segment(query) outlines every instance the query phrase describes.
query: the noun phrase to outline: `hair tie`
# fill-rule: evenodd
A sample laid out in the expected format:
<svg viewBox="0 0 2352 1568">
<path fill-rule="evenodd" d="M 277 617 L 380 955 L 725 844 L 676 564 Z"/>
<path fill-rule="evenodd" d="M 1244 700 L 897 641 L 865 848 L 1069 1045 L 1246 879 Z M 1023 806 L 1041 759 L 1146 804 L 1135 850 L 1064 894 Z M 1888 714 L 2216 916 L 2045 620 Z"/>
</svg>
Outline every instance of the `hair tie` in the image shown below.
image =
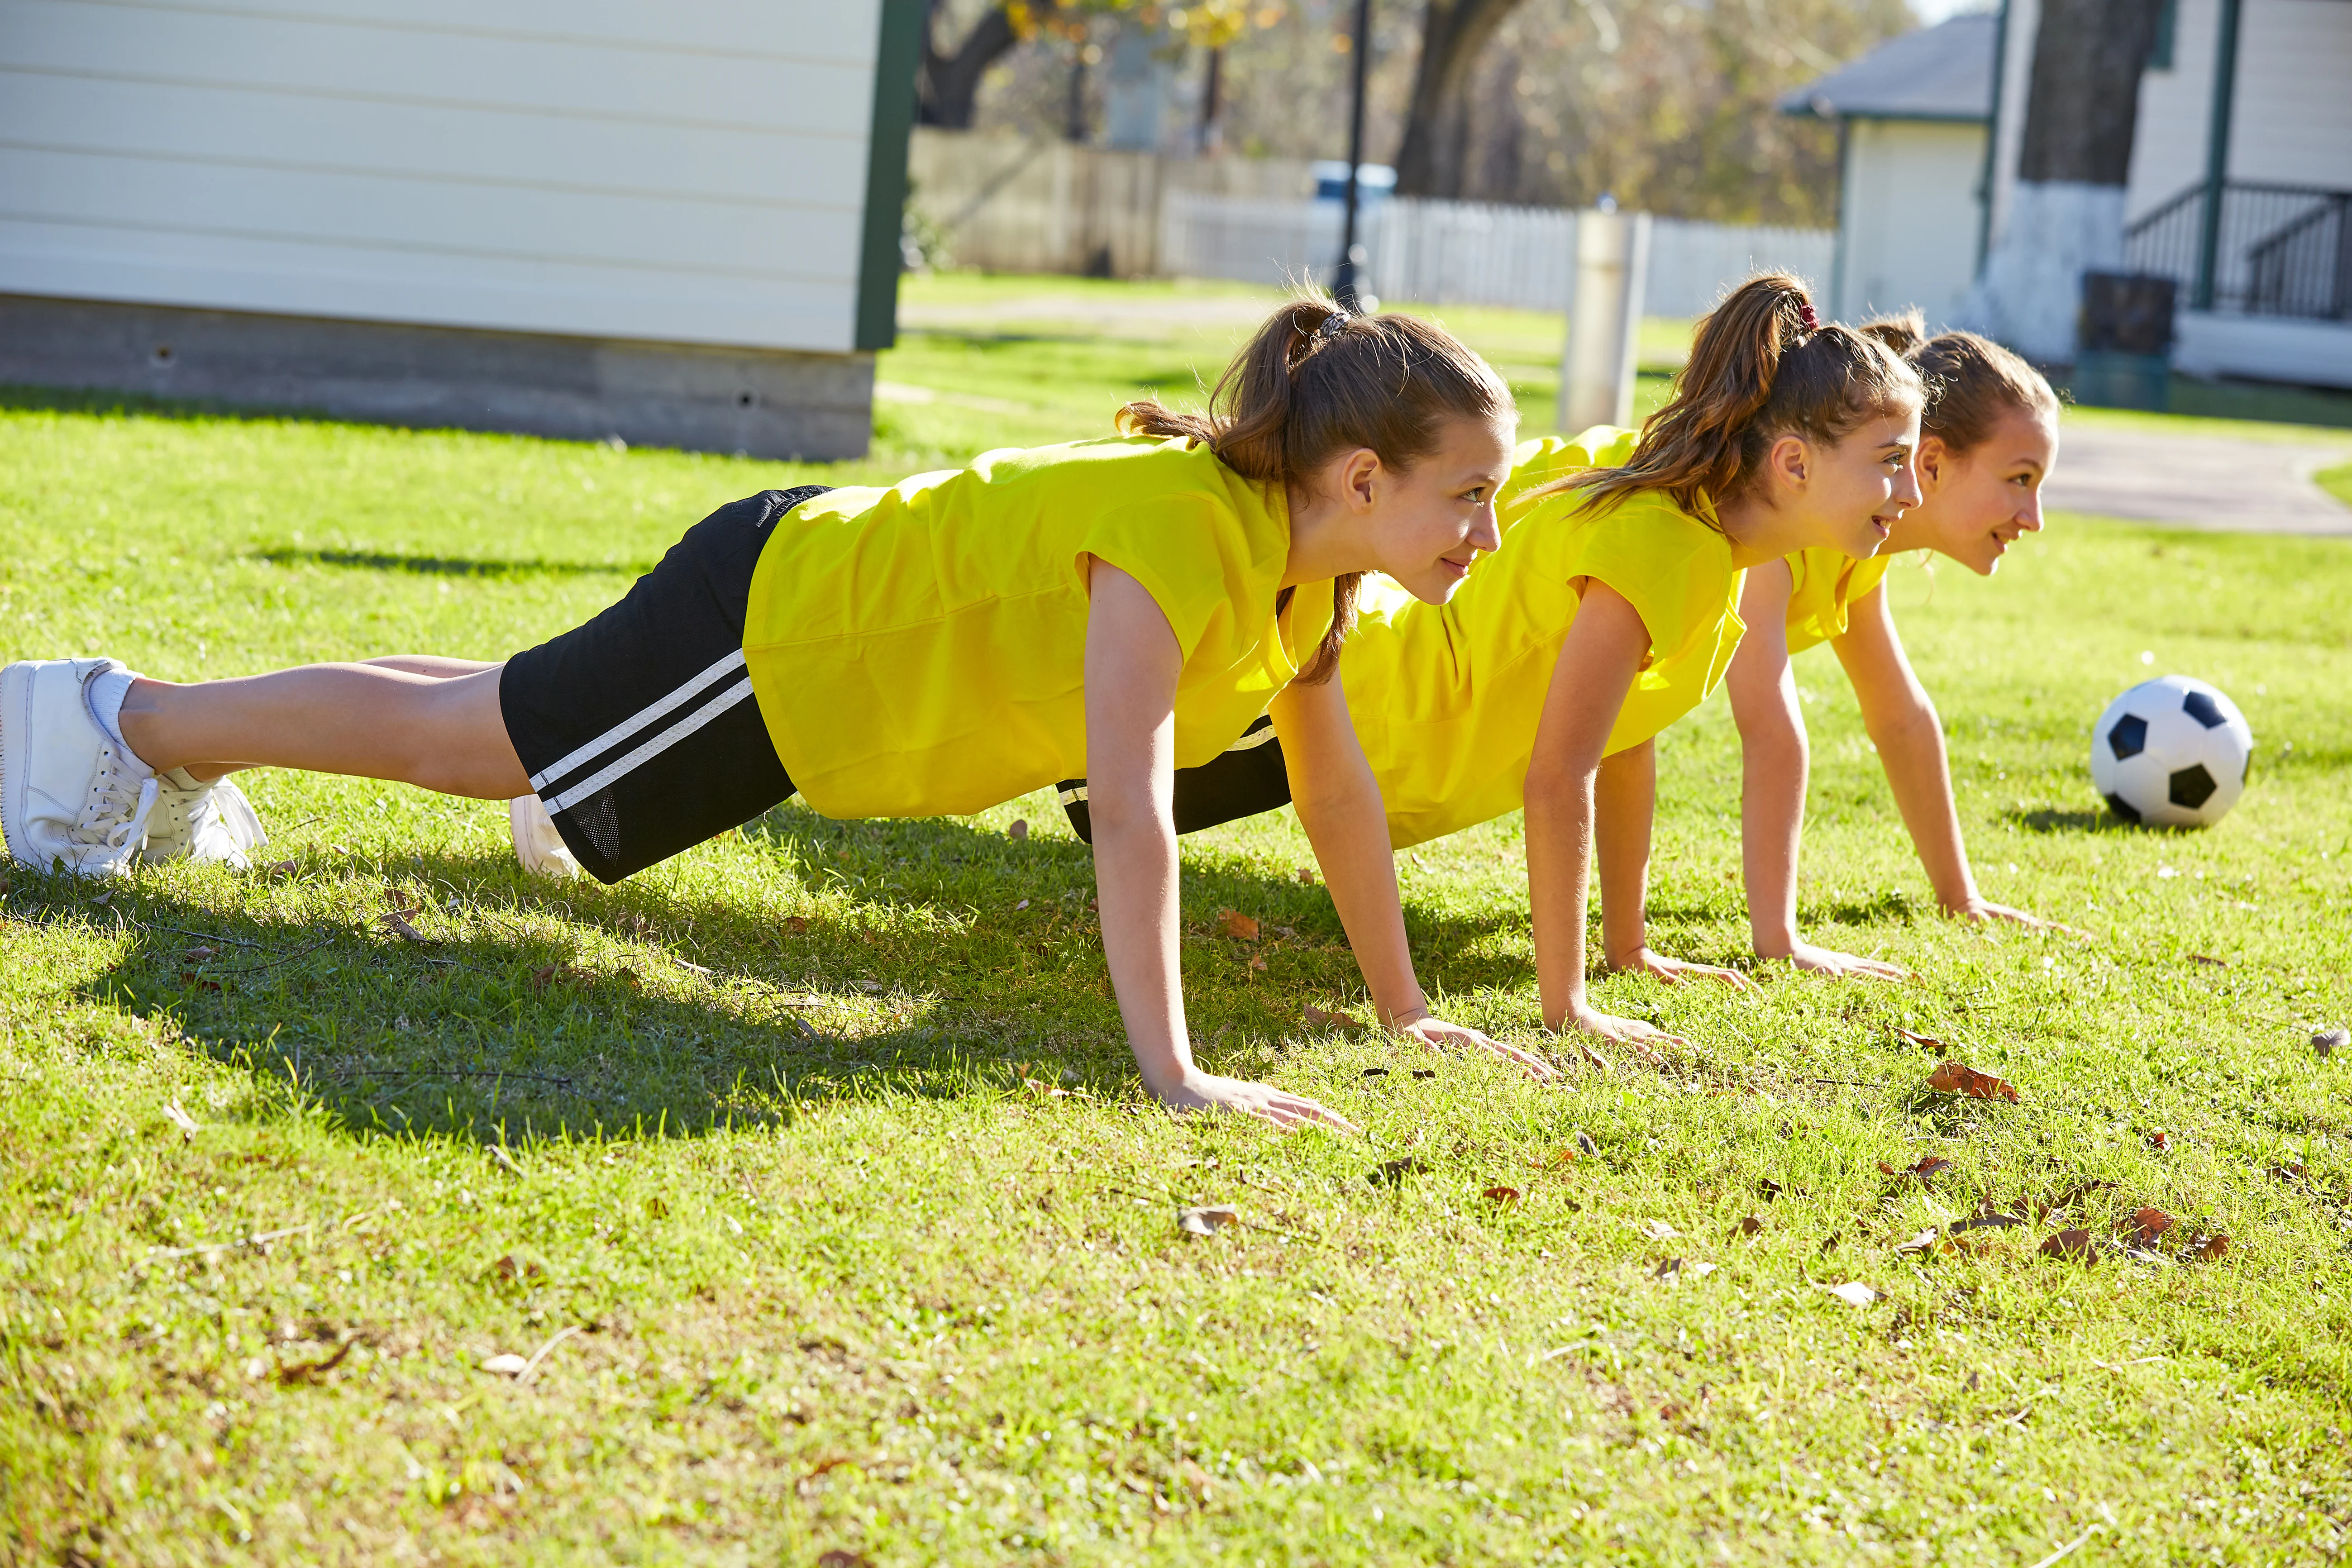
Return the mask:
<svg viewBox="0 0 2352 1568">
<path fill-rule="evenodd" d="M 1334 308 L 1330 314 L 1320 323 L 1310 338 L 1310 342 L 1319 342 L 1335 336 L 1348 326 L 1354 317 L 1343 309 Z"/>
<path fill-rule="evenodd" d="M 1820 329 L 1820 322 L 1814 308 L 1811 303 L 1801 300 L 1798 306 L 1801 321 L 1803 328 L 1807 332 L 1817 332 Z"/>
</svg>

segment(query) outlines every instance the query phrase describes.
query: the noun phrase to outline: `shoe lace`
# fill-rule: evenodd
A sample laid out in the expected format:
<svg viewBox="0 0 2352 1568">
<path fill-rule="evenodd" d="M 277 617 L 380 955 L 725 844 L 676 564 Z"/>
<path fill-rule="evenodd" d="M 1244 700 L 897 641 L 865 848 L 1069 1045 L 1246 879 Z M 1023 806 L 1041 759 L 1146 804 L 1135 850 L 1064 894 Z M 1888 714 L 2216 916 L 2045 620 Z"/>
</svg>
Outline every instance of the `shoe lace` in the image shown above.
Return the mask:
<svg viewBox="0 0 2352 1568">
<path fill-rule="evenodd" d="M 101 755 L 100 774 L 93 784 L 92 795 L 79 820 L 66 836 L 68 842 L 82 847 L 121 851 L 137 849 L 144 841 L 147 824 L 157 800 L 160 785 L 152 774 L 135 782 L 110 747 Z"/>
</svg>

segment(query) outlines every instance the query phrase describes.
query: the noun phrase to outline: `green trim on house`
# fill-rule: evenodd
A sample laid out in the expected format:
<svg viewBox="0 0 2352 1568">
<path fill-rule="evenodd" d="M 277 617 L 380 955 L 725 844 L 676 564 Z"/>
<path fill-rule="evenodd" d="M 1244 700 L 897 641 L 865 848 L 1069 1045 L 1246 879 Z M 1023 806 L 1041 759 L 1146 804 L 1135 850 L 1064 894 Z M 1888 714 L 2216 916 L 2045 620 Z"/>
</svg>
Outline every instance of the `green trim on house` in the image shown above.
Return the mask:
<svg viewBox="0 0 2352 1568">
<path fill-rule="evenodd" d="M 916 107 L 916 77 L 928 7 L 926 0 L 881 0 L 865 215 L 853 349 L 876 351 L 894 345 L 898 279 L 903 268 L 901 239 L 908 187 L 908 148 Z"/>
</svg>

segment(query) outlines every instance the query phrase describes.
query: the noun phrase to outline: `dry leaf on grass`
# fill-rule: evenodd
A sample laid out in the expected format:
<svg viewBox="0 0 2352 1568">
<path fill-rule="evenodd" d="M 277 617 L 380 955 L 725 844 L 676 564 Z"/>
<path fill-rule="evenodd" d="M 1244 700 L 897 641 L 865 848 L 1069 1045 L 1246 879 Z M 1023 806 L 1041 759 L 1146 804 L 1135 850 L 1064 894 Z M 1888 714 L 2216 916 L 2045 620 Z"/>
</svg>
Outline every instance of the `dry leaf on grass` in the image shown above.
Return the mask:
<svg viewBox="0 0 2352 1568">
<path fill-rule="evenodd" d="M 1305 885 L 1313 885 L 1318 881 L 1318 872 L 1314 868 L 1299 868 L 1297 873 L 1298 881 Z"/>
<path fill-rule="evenodd" d="M 2231 1249 L 2232 1243 L 2227 1235 L 2216 1235 L 2203 1240 L 2194 1250 L 2197 1256 L 2207 1261 L 2216 1260 L 2225 1255 Z"/>
<path fill-rule="evenodd" d="M 1238 1211 L 1230 1205 L 1218 1205 L 1200 1207 L 1182 1207 L 1178 1210 L 1177 1223 L 1181 1231 L 1188 1235 L 1204 1237 L 1212 1235 L 1223 1226 L 1239 1222 Z"/>
<path fill-rule="evenodd" d="M 1437 1070 L 1433 1068 L 1412 1068 L 1410 1075 L 1416 1079 L 1430 1079 L 1437 1077 Z"/>
<path fill-rule="evenodd" d="M 1507 1185 L 1498 1184 L 1486 1187 L 1482 1194 L 1486 1199 L 1499 1205 L 1506 1205 L 1517 1202 L 1522 1195 L 1520 1189 Z"/>
<path fill-rule="evenodd" d="M 511 1377 L 520 1375 L 529 1365 L 525 1357 L 512 1352 L 502 1352 L 487 1359 L 479 1364 L 479 1370 Z"/>
<path fill-rule="evenodd" d="M 1368 1180 L 1377 1184 L 1400 1184 L 1405 1177 L 1424 1173 L 1427 1168 L 1422 1162 L 1412 1158 L 1402 1158 L 1383 1163 L 1369 1174 Z"/>
<path fill-rule="evenodd" d="M 323 1381 L 325 1374 L 340 1364 L 358 1342 L 357 1336 L 345 1338 L 331 1354 L 315 1360 L 280 1366 L 275 1373 L 275 1380 L 281 1385 Z"/>
<path fill-rule="evenodd" d="M 873 1568 L 872 1560 L 864 1554 L 842 1549 L 832 1549 L 821 1554 L 817 1560 L 817 1568 Z"/>
<path fill-rule="evenodd" d="M 1942 1039 L 1895 1026 L 1892 1031 L 1899 1037 L 1910 1045 L 1928 1051 L 1940 1058 L 1946 1054 L 1949 1047 Z"/>
<path fill-rule="evenodd" d="M 205 962 L 217 955 L 217 949 L 206 944 L 196 944 L 184 949 L 182 955 L 185 961 L 193 963 Z"/>
<path fill-rule="evenodd" d="M 783 918 L 779 923 L 785 933 L 792 935 L 804 935 L 810 929 L 810 921 L 806 917 L 791 916 Z"/>
<path fill-rule="evenodd" d="M 1660 1240 L 1678 1237 L 1680 1234 L 1676 1228 L 1663 1221 L 1653 1219 L 1643 1223 L 1639 1227 L 1643 1235 L 1654 1240 Z"/>
<path fill-rule="evenodd" d="M 1257 941 L 1260 931 L 1260 922 L 1255 918 L 1230 909 L 1222 909 L 1219 915 L 1218 929 L 1223 935 L 1244 941 Z"/>
<path fill-rule="evenodd" d="M 1007 828 L 1007 838 L 1017 842 L 1025 840 L 1029 836 L 1029 825 L 1025 819 L 1015 819 Z"/>
<path fill-rule="evenodd" d="M 1250 970 L 1263 972 L 1267 968 L 1266 962 L 1263 954 L 1254 954 L 1248 962 L 1247 966 Z"/>
<path fill-rule="evenodd" d="M 191 1140 L 200 1129 L 199 1125 L 175 1100 L 166 1104 L 163 1109 L 163 1115 L 183 1132 L 184 1140 Z"/>
<path fill-rule="evenodd" d="M 2312 1045 L 2318 1056 L 2326 1059 L 2336 1051 L 2352 1044 L 2352 1032 L 2339 1027 L 2315 1033 L 2312 1037 Z"/>
<path fill-rule="evenodd" d="M 1914 1178 L 1923 1183 L 1928 1182 L 1953 1167 L 1954 1162 L 1942 1157 L 1930 1155 L 1922 1158 L 1911 1166 L 1899 1169 L 1884 1161 L 1876 1162 L 1882 1173 L 1891 1176 Z"/>
<path fill-rule="evenodd" d="M 1752 1214 L 1742 1218 L 1738 1223 L 1737 1227 L 1742 1236 L 1752 1237 L 1759 1234 L 1766 1228 L 1765 1222 L 1759 1217 Z"/>
<path fill-rule="evenodd" d="M 218 993 L 223 991 L 223 985 L 219 981 L 205 977 L 191 972 L 184 971 L 179 977 L 181 986 L 184 989 L 192 989 Z"/>
<path fill-rule="evenodd" d="M 2082 1261 L 2087 1265 L 2095 1263 L 2096 1258 L 2094 1238 L 2088 1230 L 2077 1227 L 2062 1230 L 2044 1239 L 2037 1249 L 2042 1255 Z"/>
<path fill-rule="evenodd" d="M 2149 1248 L 2177 1223 L 2171 1215 L 2149 1205 L 2137 1210 L 2131 1217 L 2133 1227 L 2125 1237 L 2127 1245 L 2141 1248 Z"/>
<path fill-rule="evenodd" d="M 1826 1292 L 1851 1306 L 1858 1308 L 1867 1307 L 1879 1299 L 1880 1292 L 1860 1281 L 1849 1281 L 1834 1286 L 1822 1287 Z"/>
<path fill-rule="evenodd" d="M 2165 1130 L 2158 1130 L 2149 1133 L 2147 1140 L 2148 1147 L 2153 1151 L 2159 1153 L 2168 1152 L 2171 1148 L 2171 1139 Z"/>
<path fill-rule="evenodd" d="M 1763 1178 L 1758 1184 L 1758 1192 L 1765 1202 L 1770 1203 L 1784 1193 L 1785 1189 L 1782 1184 L 1769 1178 Z"/>
<path fill-rule="evenodd" d="M 1023 1081 L 1024 1089 L 1045 1098 L 1079 1098 L 1083 1091 L 1074 1090 L 1045 1083 L 1032 1078 L 1024 1078 Z"/>
<path fill-rule="evenodd" d="M 1562 1168 L 1572 1165 L 1581 1157 L 1579 1150 L 1572 1146 L 1562 1146 L 1546 1157 L 1540 1158 L 1534 1163 L 1538 1168 Z"/>
<path fill-rule="evenodd" d="M 1897 1255 L 1930 1252 L 1937 1247 L 1939 1233 L 1931 1226 L 1896 1246 L 1895 1249 Z"/>
<path fill-rule="evenodd" d="M 1306 1026 L 1310 1028 L 1327 1028 L 1348 1032 L 1357 1031 L 1363 1027 L 1362 1023 L 1348 1012 L 1337 1009 L 1326 1010 L 1310 1002 L 1303 1005 L 1303 1016 Z"/>
<path fill-rule="evenodd" d="M 1366 1079 L 1381 1078 L 1389 1076 L 1391 1069 L 1381 1067 L 1373 1067 L 1361 1069 L 1360 1076 Z"/>
<path fill-rule="evenodd" d="M 282 876 L 294 874 L 298 868 L 298 863 L 289 858 L 271 864 L 265 869 L 269 873 Z"/>
<path fill-rule="evenodd" d="M 1946 1060 L 1936 1068 L 1929 1080 L 1929 1087 L 1938 1092 L 1980 1099 L 1994 1099 L 2016 1103 L 2020 1098 L 2013 1087 L 2000 1078 L 1968 1067 L 1956 1061 Z"/>
<path fill-rule="evenodd" d="M 1587 1156 L 1599 1156 L 1600 1148 L 1597 1142 L 1589 1132 L 1580 1130 L 1574 1135 L 1574 1143 Z"/>
</svg>

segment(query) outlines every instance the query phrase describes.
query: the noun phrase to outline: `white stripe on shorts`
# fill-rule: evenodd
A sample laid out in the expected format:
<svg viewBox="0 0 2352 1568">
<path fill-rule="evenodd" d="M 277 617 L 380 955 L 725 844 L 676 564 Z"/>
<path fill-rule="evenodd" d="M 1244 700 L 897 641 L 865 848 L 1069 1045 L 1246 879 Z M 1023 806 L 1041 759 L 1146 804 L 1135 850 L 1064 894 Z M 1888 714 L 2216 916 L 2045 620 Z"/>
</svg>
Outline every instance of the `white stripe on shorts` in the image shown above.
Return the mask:
<svg viewBox="0 0 2352 1568">
<path fill-rule="evenodd" d="M 701 707 L 580 783 L 543 800 L 551 816 L 570 808 L 703 727 L 753 694 L 749 678 L 714 696 Z"/>
<path fill-rule="evenodd" d="M 740 647 L 669 694 L 530 778 L 533 790 L 543 792 L 549 784 L 676 710 L 729 673 L 745 666 L 745 656 Z M 550 811 L 561 809 L 550 801 Z"/>
</svg>

